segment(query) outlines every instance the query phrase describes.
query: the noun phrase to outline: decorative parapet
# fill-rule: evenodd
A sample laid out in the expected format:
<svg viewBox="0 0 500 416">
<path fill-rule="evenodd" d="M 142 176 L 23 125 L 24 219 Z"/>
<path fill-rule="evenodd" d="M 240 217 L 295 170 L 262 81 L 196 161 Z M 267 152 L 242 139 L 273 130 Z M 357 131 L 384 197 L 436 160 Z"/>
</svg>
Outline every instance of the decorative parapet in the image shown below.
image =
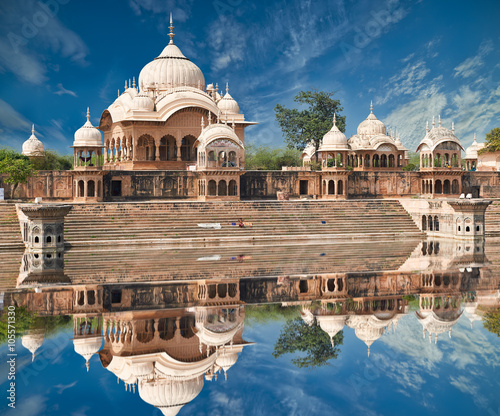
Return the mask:
<svg viewBox="0 0 500 416">
<path fill-rule="evenodd" d="M 475 199 L 461 199 L 447 202 L 454 209 L 453 222 L 453 234 L 455 238 L 464 239 L 474 239 L 478 238 L 483 239 L 485 234 L 485 211 L 492 202 L 491 200 Z"/>
</svg>

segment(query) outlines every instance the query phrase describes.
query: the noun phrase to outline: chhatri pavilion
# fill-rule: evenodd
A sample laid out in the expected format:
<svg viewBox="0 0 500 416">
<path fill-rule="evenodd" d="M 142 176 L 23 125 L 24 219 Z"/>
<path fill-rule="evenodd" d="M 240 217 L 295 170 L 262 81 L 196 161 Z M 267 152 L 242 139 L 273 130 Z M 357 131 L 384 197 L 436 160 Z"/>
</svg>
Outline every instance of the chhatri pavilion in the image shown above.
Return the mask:
<svg viewBox="0 0 500 416">
<path fill-rule="evenodd" d="M 22 199 L 40 197 L 55 201 L 87 202 L 164 199 L 228 200 L 299 197 L 304 198 L 343 199 L 422 196 L 426 198 L 457 197 L 463 193 L 489 197 L 500 196 L 500 178 L 492 172 L 500 165 L 500 158 L 482 163 L 478 154 L 481 145 L 475 141 L 466 151 L 466 170 L 461 165 L 461 152 L 465 151 L 453 127 L 449 130 L 433 120 L 431 130 L 427 124 L 425 134 L 416 151 L 420 153 L 419 171 L 408 171 L 409 151 L 403 144 L 399 134 L 389 129 L 374 115 L 372 103 L 368 117 L 358 125 L 356 134 L 348 138 L 337 128 L 335 114 L 331 130 L 326 132 L 317 149 L 311 142 L 302 152 L 303 167 L 284 167 L 282 171 L 245 171 L 245 128 L 256 123 L 246 120 L 236 100 L 230 95 L 228 82 L 224 91 L 212 83 L 207 85 L 202 70 L 184 55 L 174 41 L 172 16 L 170 22 L 170 41 L 157 57 L 143 67 L 137 79 L 126 81 L 124 89 L 109 107 L 103 111 L 98 126 L 94 128 L 87 110 L 87 122 L 74 134 L 74 171 L 41 171 L 26 184 L 21 185 L 16 196 Z M 23 145 L 23 154 L 33 158 L 43 154 L 44 146 L 36 137 L 33 130 L 32 135 Z M 319 162 L 319 170 L 310 169 L 315 161 Z M 475 169 L 491 173 L 476 174 Z M 0 186 L 6 187 L 0 177 Z"/>
</svg>

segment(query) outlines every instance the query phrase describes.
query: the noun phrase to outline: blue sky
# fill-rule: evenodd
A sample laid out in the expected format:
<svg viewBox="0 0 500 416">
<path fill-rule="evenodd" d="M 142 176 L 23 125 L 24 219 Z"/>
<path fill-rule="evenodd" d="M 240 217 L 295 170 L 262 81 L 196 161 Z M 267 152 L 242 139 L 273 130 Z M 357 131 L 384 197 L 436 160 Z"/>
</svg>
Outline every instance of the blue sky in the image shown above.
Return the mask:
<svg viewBox="0 0 500 416">
<path fill-rule="evenodd" d="M 275 121 L 273 108 L 278 103 L 291 107 L 297 91 L 313 88 L 337 93 L 347 118 L 347 137 L 355 133 L 358 124 L 368 115 L 370 100 L 374 102 L 374 113 L 390 127 L 400 131 L 403 143 L 413 151 L 425 133 L 425 122 L 440 114 L 446 127 L 455 121 L 456 133 L 465 146 L 471 144 L 475 132 L 481 142 L 489 130 L 500 125 L 500 1 L 480 0 L 476 2 L 415 0 L 403 1 L 336 0 L 326 1 L 282 0 L 278 1 L 212 0 L 138 0 L 101 2 L 69 0 L 18 0 L 0 2 L 0 146 L 10 146 L 20 150 L 22 142 L 29 137 L 32 122 L 46 148 L 69 154 L 75 131 L 84 123 L 87 105 L 91 110 L 91 120 L 96 126 L 103 110 L 111 104 L 127 78 L 138 77 L 141 68 L 157 56 L 168 42 L 168 16 L 173 11 L 177 46 L 202 69 L 207 83 L 230 84 L 230 91 L 248 120 L 259 122 L 258 126 L 248 128 L 246 139 L 263 145 L 283 146 L 282 135 Z"/>
</svg>

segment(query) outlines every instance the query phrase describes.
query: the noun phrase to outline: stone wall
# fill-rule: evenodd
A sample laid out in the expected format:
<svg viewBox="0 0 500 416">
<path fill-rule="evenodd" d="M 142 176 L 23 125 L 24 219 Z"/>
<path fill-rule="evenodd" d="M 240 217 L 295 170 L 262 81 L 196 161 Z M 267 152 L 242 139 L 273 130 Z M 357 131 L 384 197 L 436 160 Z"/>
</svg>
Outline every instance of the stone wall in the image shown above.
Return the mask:
<svg viewBox="0 0 500 416">
<path fill-rule="evenodd" d="M 0 187 L 5 189 L 5 199 L 33 199 L 37 197 L 42 197 L 45 199 L 56 201 L 73 200 L 73 190 L 72 185 L 73 171 L 39 171 L 37 176 L 29 178 L 27 184 L 20 184 L 16 190 L 14 197 L 10 194 L 11 186 L 3 182 L 3 177 L 0 177 Z"/>
<path fill-rule="evenodd" d="M 348 198 L 367 198 L 388 197 L 411 196 L 416 195 L 420 193 L 420 177 L 419 172 L 350 172 L 348 182 Z"/>
<path fill-rule="evenodd" d="M 465 172 L 462 178 L 462 188 L 464 193 L 471 193 L 473 197 L 494 198 L 500 197 L 500 172 L 488 172 L 476 171 L 474 172 Z"/>
</svg>

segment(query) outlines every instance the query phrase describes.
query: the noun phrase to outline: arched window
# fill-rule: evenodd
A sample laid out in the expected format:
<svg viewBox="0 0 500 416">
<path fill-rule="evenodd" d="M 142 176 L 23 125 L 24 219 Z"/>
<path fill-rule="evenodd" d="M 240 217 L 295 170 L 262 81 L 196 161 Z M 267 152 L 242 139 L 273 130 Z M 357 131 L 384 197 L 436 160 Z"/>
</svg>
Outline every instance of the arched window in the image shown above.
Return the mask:
<svg viewBox="0 0 500 416">
<path fill-rule="evenodd" d="M 459 183 L 457 179 L 454 179 L 452 182 L 452 194 L 459 194 L 460 192 L 459 187 Z"/>
<path fill-rule="evenodd" d="M 433 231 L 433 221 L 432 216 L 429 215 L 428 218 L 428 223 L 429 231 Z"/>
<path fill-rule="evenodd" d="M 228 154 L 228 166 L 231 167 L 236 167 L 237 165 L 237 159 L 236 152 L 234 151 L 230 151 Z"/>
<path fill-rule="evenodd" d="M 90 197 L 95 197 L 95 184 L 94 180 L 89 180 L 87 184 L 87 196 Z"/>
<path fill-rule="evenodd" d="M 394 168 L 395 166 L 395 158 L 393 154 L 390 154 L 389 157 L 389 168 Z"/>
<path fill-rule="evenodd" d="M 229 196 L 237 196 L 237 185 L 235 180 L 231 180 L 229 183 Z"/>
<path fill-rule="evenodd" d="M 380 161 L 380 167 L 386 168 L 388 166 L 387 163 L 387 155 L 383 154 L 382 156 L 381 154 Z"/>
<path fill-rule="evenodd" d="M 339 195 L 343 195 L 343 181 L 341 180 L 340 179 L 337 183 L 337 194 Z"/>
<path fill-rule="evenodd" d="M 443 187 L 443 193 L 446 194 L 450 194 L 450 182 L 447 178 L 444 182 Z"/>
<path fill-rule="evenodd" d="M 370 155 L 366 154 L 364 160 L 364 167 L 370 167 Z"/>
<path fill-rule="evenodd" d="M 331 181 L 328 181 L 328 194 L 330 195 L 334 195 L 335 193 L 335 182 L 333 180 L 329 180 Z"/>
<path fill-rule="evenodd" d="M 211 196 L 216 196 L 217 192 L 217 185 L 215 180 L 210 180 L 208 183 L 208 195 Z"/>
<path fill-rule="evenodd" d="M 82 180 L 81 179 L 78 183 L 78 197 L 84 197 L 84 181 Z"/>
<path fill-rule="evenodd" d="M 435 216 L 434 219 L 434 231 L 439 231 L 439 221 L 438 216 Z"/>
<path fill-rule="evenodd" d="M 194 159 L 193 143 L 194 144 L 196 140 L 197 139 L 193 136 L 189 135 L 183 138 L 181 144 L 181 160 L 184 161 L 190 161 Z"/>
<path fill-rule="evenodd" d="M 427 218 L 424 214 L 422 217 L 422 231 L 426 231 L 427 229 Z"/>
<path fill-rule="evenodd" d="M 227 194 L 227 185 L 225 180 L 220 180 L 218 184 L 218 196 L 226 196 Z"/>
<path fill-rule="evenodd" d="M 441 180 L 436 180 L 435 185 L 435 194 L 442 194 L 443 192 L 442 188 L 442 184 Z"/>
</svg>

